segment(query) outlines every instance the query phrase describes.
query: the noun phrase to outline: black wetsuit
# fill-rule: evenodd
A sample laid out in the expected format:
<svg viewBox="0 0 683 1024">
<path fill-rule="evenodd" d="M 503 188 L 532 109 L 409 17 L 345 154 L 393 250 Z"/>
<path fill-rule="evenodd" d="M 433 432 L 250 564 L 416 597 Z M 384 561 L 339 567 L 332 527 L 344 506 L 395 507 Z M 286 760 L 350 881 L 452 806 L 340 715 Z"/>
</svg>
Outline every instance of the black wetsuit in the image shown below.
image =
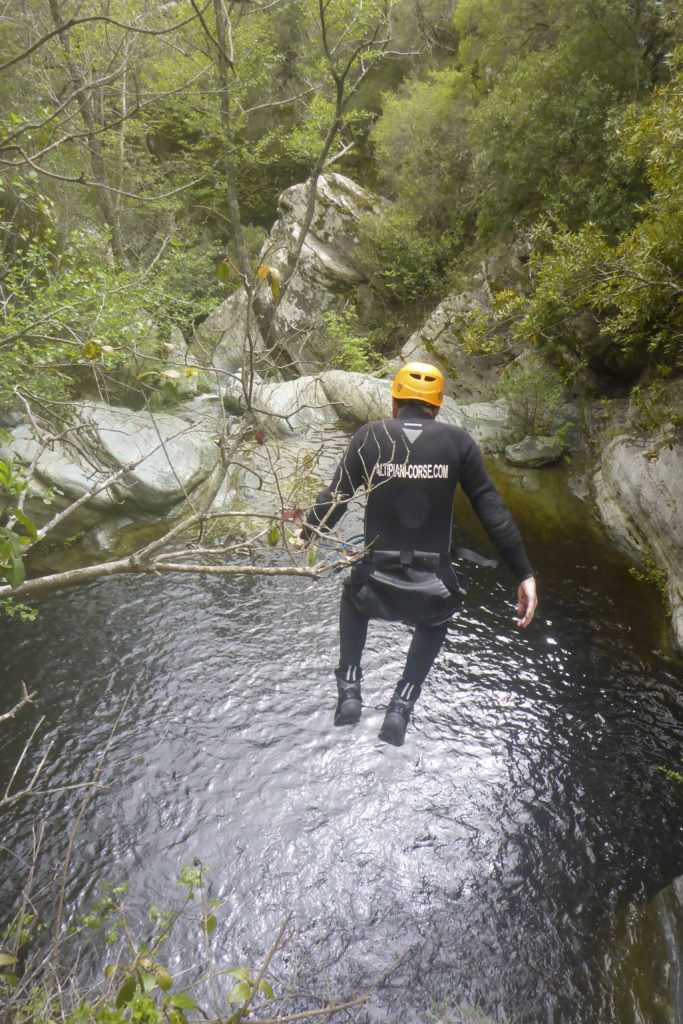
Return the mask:
<svg viewBox="0 0 683 1024">
<path fill-rule="evenodd" d="M 433 419 L 426 408 L 411 405 L 402 407 L 397 417 L 367 424 L 355 433 L 336 471 L 330 486 L 321 492 L 307 518 L 307 525 L 331 530 L 345 513 L 348 502 L 359 487 L 366 487 L 365 540 L 369 554 L 354 567 L 343 591 L 340 626 L 341 640 L 340 670 L 359 668 L 370 617 L 404 622 L 416 627 L 403 678 L 420 687 L 442 643 L 448 622 L 462 602 L 457 577 L 450 558 L 455 490 L 459 482 L 489 536 L 519 582 L 533 575 L 518 529 L 487 472 L 478 446 L 464 429 Z M 304 527 L 302 536 L 309 539 L 313 532 Z"/>
</svg>

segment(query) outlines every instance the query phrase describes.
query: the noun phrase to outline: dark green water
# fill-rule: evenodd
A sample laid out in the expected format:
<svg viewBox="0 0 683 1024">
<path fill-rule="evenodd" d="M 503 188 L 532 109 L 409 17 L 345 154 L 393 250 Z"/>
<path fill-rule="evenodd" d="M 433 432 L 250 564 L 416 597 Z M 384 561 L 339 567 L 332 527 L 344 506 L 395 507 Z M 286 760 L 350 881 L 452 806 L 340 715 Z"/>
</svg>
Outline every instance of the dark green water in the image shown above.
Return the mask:
<svg viewBox="0 0 683 1024">
<path fill-rule="evenodd" d="M 370 1022 L 458 1020 L 465 1004 L 513 1024 L 673 1024 L 675 949 L 683 948 L 683 922 L 674 919 L 672 943 L 660 942 L 658 913 L 640 909 L 683 871 L 683 788 L 659 769 L 681 763 L 683 671 L 666 646 L 666 622 L 656 594 L 629 576 L 626 563 L 601 537 L 583 504 L 568 497 L 562 473 L 503 474 L 498 479 L 520 522 L 539 578 L 542 602 L 537 621 L 522 635 L 512 627 L 512 586 L 506 571 L 467 567 L 469 598 L 428 681 L 404 748 L 389 748 L 376 739 L 383 712 L 368 707 L 355 730 L 332 727 L 339 576 L 317 582 L 286 579 L 121 578 L 45 599 L 36 624 L 3 623 L 1 711 L 17 699 L 22 679 L 40 695 L 3 736 L 0 775 L 5 779 L 40 713 L 46 717 L 31 763 L 52 743 L 43 783 L 51 786 L 88 780 L 126 698 L 130 694 L 103 771 L 104 787 L 84 814 L 68 889 L 69 910 L 91 897 L 103 880 L 129 879 L 132 919 L 171 892 L 180 867 L 198 856 L 209 868 L 211 893 L 226 900 L 214 938 L 219 964 L 258 963 L 291 909 L 298 932 L 277 966 L 282 978 L 296 968 L 299 1010 L 315 1004 L 315 994 L 347 995 L 372 989 L 371 1001 L 353 1019 Z M 6 909 L 15 905 L 26 877 L 23 864 L 37 821 L 46 822 L 38 882 L 48 886 L 81 798 L 71 793 L 19 806 L 2 819 L 1 892 Z M 372 626 L 365 664 L 367 704 L 386 702 L 399 672 L 410 636 L 400 625 Z M 637 915 L 661 958 L 648 972 L 626 939 Z M 465 510 L 460 542 L 483 547 Z M 175 951 L 187 958 L 196 939 L 181 931 Z"/>
</svg>

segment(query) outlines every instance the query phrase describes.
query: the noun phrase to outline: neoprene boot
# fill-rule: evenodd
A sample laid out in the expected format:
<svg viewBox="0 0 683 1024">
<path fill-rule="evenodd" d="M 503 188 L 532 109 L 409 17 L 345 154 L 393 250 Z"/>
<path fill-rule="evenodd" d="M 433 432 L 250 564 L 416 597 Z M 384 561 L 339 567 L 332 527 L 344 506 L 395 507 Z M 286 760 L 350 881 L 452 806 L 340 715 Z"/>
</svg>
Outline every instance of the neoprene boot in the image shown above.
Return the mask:
<svg viewBox="0 0 683 1024">
<path fill-rule="evenodd" d="M 340 726 L 354 724 L 360 720 L 362 712 L 362 704 L 361 689 L 362 671 L 360 666 L 341 666 L 334 671 L 337 680 L 338 700 L 334 718 L 334 726 Z"/>
<path fill-rule="evenodd" d="M 395 746 L 403 746 L 407 727 L 416 701 L 420 691 L 420 687 L 401 679 L 396 688 L 388 706 L 379 735 L 381 740 Z"/>
</svg>

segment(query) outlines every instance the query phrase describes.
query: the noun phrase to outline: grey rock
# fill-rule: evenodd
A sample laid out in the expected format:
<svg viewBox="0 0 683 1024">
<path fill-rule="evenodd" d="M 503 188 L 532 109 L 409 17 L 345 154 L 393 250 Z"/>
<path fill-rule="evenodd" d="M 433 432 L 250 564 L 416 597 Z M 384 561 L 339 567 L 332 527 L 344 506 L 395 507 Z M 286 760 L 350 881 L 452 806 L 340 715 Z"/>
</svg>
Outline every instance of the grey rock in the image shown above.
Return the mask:
<svg viewBox="0 0 683 1024">
<path fill-rule="evenodd" d="M 325 394 L 340 420 L 359 425 L 369 421 L 378 420 L 391 415 L 391 381 L 374 378 L 361 373 L 338 370 L 330 370 L 321 374 L 320 379 Z"/>
<path fill-rule="evenodd" d="M 472 354 L 467 351 L 463 339 L 471 314 L 489 310 L 489 298 L 484 289 L 476 291 L 453 292 L 437 306 L 423 326 L 412 334 L 401 350 L 401 362 L 422 361 L 436 364 L 445 373 L 447 390 L 460 404 L 476 401 L 493 399 L 495 395 L 495 383 L 499 360 L 492 356 Z"/>
<path fill-rule="evenodd" d="M 232 294 L 213 311 L 199 326 L 187 349 L 186 360 L 188 365 L 201 369 L 203 383 L 215 387 L 224 383 L 223 374 L 231 374 L 241 371 L 247 347 L 247 300 L 245 292 L 240 289 Z M 263 343 L 255 323 L 250 323 L 250 336 L 257 350 L 262 351 Z"/>
<path fill-rule="evenodd" d="M 501 452 L 512 440 L 516 436 L 516 422 L 508 404 L 502 398 L 496 401 L 472 403 L 460 407 L 462 420 L 460 424 L 470 433 L 485 452 Z"/>
<path fill-rule="evenodd" d="M 658 449 L 654 438 L 647 439 L 623 436 L 611 440 L 603 451 L 599 470 L 593 480 L 596 503 L 605 529 L 618 546 L 639 563 L 651 556 L 667 570 L 669 598 L 672 610 L 672 633 L 677 647 L 683 650 L 683 529 L 681 523 L 683 504 L 683 444 L 679 443 L 670 448 L 665 446 Z"/>
<path fill-rule="evenodd" d="M 265 382 L 256 374 L 254 378 L 251 395 L 253 420 L 270 434 L 281 435 L 296 433 L 305 433 L 312 428 L 335 422 L 336 415 L 323 389 L 320 378 L 312 375 L 303 376 L 294 380 L 278 382 Z M 246 399 L 240 373 L 231 376 L 220 390 L 225 408 L 241 416 L 246 410 Z"/>
<path fill-rule="evenodd" d="M 309 375 L 291 381 L 261 384 L 255 391 L 254 400 L 257 419 L 275 433 L 305 433 L 311 429 L 334 421 L 335 415 L 320 379 Z"/>
<path fill-rule="evenodd" d="M 202 422 L 189 424 L 181 418 L 167 414 L 153 414 L 88 402 L 72 406 L 74 421 L 69 433 L 40 451 L 42 445 L 34 436 L 30 427 L 23 425 L 12 431 L 9 447 L 14 457 L 25 466 L 29 466 L 37 455 L 36 476 L 30 487 L 31 500 L 40 506 L 45 498 L 54 499 L 57 509 L 87 494 L 91 496 L 72 522 L 92 526 L 94 512 L 104 513 L 127 502 L 145 511 L 163 512 L 179 502 L 209 475 L 217 461 L 218 452 L 208 425 Z M 137 463 L 116 482 L 103 486 L 110 476 L 133 462 Z M 45 522 L 52 514 L 48 509 L 40 518 Z"/>
<path fill-rule="evenodd" d="M 9 444 L 12 455 L 25 466 L 29 466 L 37 455 L 36 473 L 43 486 L 39 489 L 45 497 L 47 487 L 55 490 L 66 498 L 64 505 L 94 491 L 88 503 L 92 509 L 109 509 L 121 501 L 112 487 L 103 488 L 104 482 L 112 471 L 97 459 L 96 451 L 88 444 L 78 444 L 76 432 L 72 440 L 66 437 L 45 447 L 35 437 L 30 425 L 22 425 L 12 432 Z"/>
<path fill-rule="evenodd" d="M 0 428 L 13 428 L 27 421 L 27 416 L 24 412 L 16 410 L 12 410 L 0 414 Z"/>
<path fill-rule="evenodd" d="M 97 448 L 104 462 L 116 468 L 122 468 L 132 462 L 136 463 L 113 488 L 122 500 L 131 500 L 145 510 L 163 511 L 178 503 L 209 475 L 218 459 L 218 451 L 211 434 L 204 425 L 189 425 L 180 418 L 167 414 L 152 414 L 84 402 L 80 409 L 81 421 L 91 427 L 95 435 Z"/>
<path fill-rule="evenodd" d="M 327 174 L 319 178 L 313 220 L 296 268 L 278 305 L 274 303 L 270 285 L 266 279 L 256 288 L 255 307 L 259 312 L 260 330 L 254 316 L 247 317 L 247 301 L 243 290 L 234 292 L 199 327 L 188 348 L 188 364 L 202 368 L 204 384 L 224 384 L 223 374 L 235 374 L 245 366 L 247 347 L 252 346 L 257 370 L 263 374 L 278 365 L 288 373 L 312 374 L 331 363 L 337 353 L 325 330 L 322 313 L 341 309 L 350 301 L 359 302 L 364 276 L 354 256 L 359 220 L 364 214 L 378 210 L 384 201 L 374 196 L 343 175 Z M 288 258 L 295 249 L 305 216 L 309 184 L 292 186 L 280 195 L 277 220 L 259 255 L 260 264 L 274 269 L 284 278 L 289 268 Z M 263 330 L 268 334 L 268 347 L 263 342 Z"/>
<path fill-rule="evenodd" d="M 373 378 L 360 373 L 337 370 L 332 370 L 321 374 L 320 379 L 328 399 L 342 420 L 356 424 L 384 418 L 391 415 L 391 384 L 389 380 Z M 465 428 L 486 452 L 502 451 L 514 434 L 514 423 L 507 403 L 501 400 L 488 403 L 476 403 L 460 406 L 447 395 L 439 414 L 441 420 Z"/>
<path fill-rule="evenodd" d="M 534 437 L 528 436 L 521 441 L 505 447 L 505 456 L 508 462 L 517 466 L 531 468 L 538 468 L 556 463 L 563 457 L 565 449 L 563 444 L 554 437 Z"/>
</svg>

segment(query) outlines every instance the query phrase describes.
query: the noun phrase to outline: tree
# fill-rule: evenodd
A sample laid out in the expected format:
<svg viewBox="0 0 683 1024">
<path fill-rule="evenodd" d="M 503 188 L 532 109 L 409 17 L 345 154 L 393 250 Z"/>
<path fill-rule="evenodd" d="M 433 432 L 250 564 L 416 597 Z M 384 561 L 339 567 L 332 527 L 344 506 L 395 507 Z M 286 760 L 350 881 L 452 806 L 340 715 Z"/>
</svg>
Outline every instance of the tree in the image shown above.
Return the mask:
<svg viewBox="0 0 683 1024">
<path fill-rule="evenodd" d="M 617 128 L 624 159 L 644 167 L 651 194 L 641 206 L 639 223 L 612 242 L 596 225 L 588 223 L 575 232 L 564 229 L 550 231 L 547 242 L 532 259 L 533 292 L 528 302 L 520 302 L 521 317 L 515 329 L 525 340 L 544 339 L 551 348 L 562 347 L 577 362 L 587 358 L 633 378 L 644 370 L 666 377 L 682 372 L 683 299 L 683 217 L 680 206 L 683 193 L 683 134 L 683 87 L 682 54 L 678 50 L 672 61 L 672 82 L 658 87 L 644 110 L 634 105 L 626 111 Z M 600 316 L 598 336 L 587 350 L 581 334 L 573 329 L 579 317 L 588 312 Z"/>
<path fill-rule="evenodd" d="M 351 99 L 386 51 L 390 41 L 392 3 L 377 0 L 359 7 L 348 0 L 296 0 L 253 7 L 245 2 L 229 9 L 219 2 L 201 6 L 192 0 L 174 13 L 186 15 L 169 34 L 154 23 L 155 5 L 150 5 L 147 25 L 116 22 L 109 46 L 116 59 L 126 54 L 110 73 L 122 89 L 138 88 L 145 75 L 155 83 L 156 111 L 169 96 L 187 98 L 186 83 L 175 88 L 172 77 L 135 70 L 132 60 L 139 34 L 155 44 L 172 34 L 174 47 L 187 59 L 178 31 L 198 34 L 205 52 L 200 75 L 208 112 L 208 138 L 221 136 L 220 154 L 231 247 L 221 262 L 232 269 L 246 300 L 243 386 L 248 414 L 251 409 L 257 347 L 268 361 L 278 344 L 273 325 L 312 224 L 319 178 L 345 125 Z M 47 229 L 40 240 L 27 237 L 15 253 L 12 273 L 6 278 L 6 348 L 17 366 L 25 365 L 24 379 L 11 383 L 12 396 L 26 408 L 45 449 L 57 434 L 75 442 L 82 427 L 69 421 L 53 403 L 67 395 L 68 374 L 58 375 L 73 348 L 81 359 L 101 368 L 105 383 L 119 357 L 133 370 L 140 402 L 149 406 L 149 381 L 182 373 L 162 366 L 158 320 L 166 295 L 153 293 L 174 236 L 167 236 L 147 266 L 106 268 L 106 257 L 84 266 L 85 239 L 75 255 Z M 235 514 L 211 511 L 211 504 L 230 465 L 239 458 L 246 438 L 254 438 L 254 424 L 247 414 L 243 430 L 229 435 L 225 416 L 217 437 L 221 467 L 198 505 L 160 541 L 146 543 L 127 558 L 49 578 L 25 581 L 17 563 L 79 508 L 132 469 L 124 466 L 68 505 L 38 530 L 32 525 L 23 508 L 24 494 L 9 509 L 6 527 L 8 585 L 0 593 L 18 597 L 121 572 L 158 571 L 256 572 L 316 575 L 324 562 L 301 567 L 291 557 L 288 564 L 263 568 L 247 564 L 214 566 L 211 560 L 249 547 L 266 535 L 273 545 L 280 537 L 287 545 L 285 494 L 279 493 L 279 509 L 258 515 L 247 510 L 240 518 L 252 523 L 251 532 L 238 543 L 228 539 L 209 547 L 193 539 L 180 562 L 168 557 L 167 545 Z M 324 98 L 326 117 L 318 124 L 319 138 L 309 177 L 307 210 L 278 278 L 270 267 L 257 267 L 247 246 L 238 185 L 250 116 L 255 110 L 293 104 L 315 92 Z M 144 192 L 133 192 L 151 164 L 139 155 L 141 129 L 130 109 L 116 121 L 106 93 L 98 92 L 108 75 L 97 76 L 97 48 L 89 38 L 77 49 L 71 34 L 93 21 L 111 28 L 109 16 L 88 13 L 100 6 L 86 7 L 87 19 L 65 18 L 55 0 L 49 0 L 53 28 L 24 51 L 25 61 L 49 45 L 58 45 L 66 63 L 69 97 L 84 120 L 83 136 L 98 195 L 138 201 Z M 292 13 L 300 20 L 305 38 L 319 41 L 297 55 L 297 68 L 284 85 L 284 98 L 276 99 L 267 85 L 269 62 L 280 60 L 273 43 L 278 17 Z M 125 264 L 134 251 L 124 242 L 124 207 L 100 207 L 102 218 L 109 229 L 116 263 Z M 127 189 L 111 184 L 113 172 L 100 141 L 125 121 L 132 136 L 121 140 L 123 157 L 113 166 L 126 176 Z M 20 147 L 19 161 L 28 164 L 30 173 L 78 187 L 82 180 L 46 169 L 43 151 L 29 153 Z M 48 355 L 52 359 L 37 391 L 28 386 L 27 364 L 39 365 Z M 128 337 L 125 313 L 135 309 L 145 342 Z M 61 134 L 48 152 L 63 154 L 75 140 L 64 134 L 64 123 L 59 121 Z M 105 317 L 99 312 L 97 336 L 88 329 L 89 319 L 98 301 L 108 309 Z M 162 209 L 173 226 L 174 208 L 166 204 Z M 271 284 L 266 295 L 259 284 L 267 276 Z M 36 315 L 34 296 L 43 304 Z M 8 141 L 5 153 L 19 144 Z M 198 53 L 194 35 L 192 58 Z M 11 374 L 5 376 L 7 395 Z"/>
</svg>

